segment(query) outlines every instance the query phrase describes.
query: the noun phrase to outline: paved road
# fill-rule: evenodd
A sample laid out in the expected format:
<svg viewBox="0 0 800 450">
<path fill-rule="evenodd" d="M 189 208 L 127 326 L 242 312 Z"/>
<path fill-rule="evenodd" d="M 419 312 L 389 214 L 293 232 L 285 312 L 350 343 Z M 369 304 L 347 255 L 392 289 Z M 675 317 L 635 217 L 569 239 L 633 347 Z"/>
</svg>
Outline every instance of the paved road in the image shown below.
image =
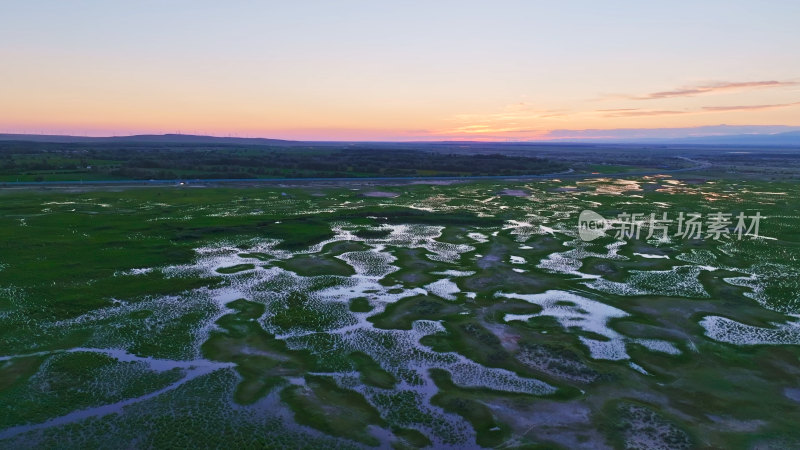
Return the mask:
<svg viewBox="0 0 800 450">
<path fill-rule="evenodd" d="M 397 182 L 420 181 L 459 181 L 482 180 L 522 180 L 526 179 L 577 178 L 628 177 L 678 173 L 704 169 L 710 167 L 710 163 L 693 160 L 685 157 L 678 158 L 694 163 L 695 166 L 677 169 L 654 170 L 631 172 L 607 173 L 576 173 L 571 169 L 565 172 L 536 175 L 522 175 L 510 176 L 506 175 L 490 176 L 430 176 L 408 177 L 338 177 L 327 178 L 323 177 L 293 178 L 233 178 L 211 179 L 178 179 L 156 180 L 107 180 L 77 181 L 0 182 L 0 187 L 49 186 L 67 186 L 84 185 L 91 186 L 114 185 L 175 185 L 245 183 L 267 183 L 360 182 L 382 181 Z"/>
</svg>

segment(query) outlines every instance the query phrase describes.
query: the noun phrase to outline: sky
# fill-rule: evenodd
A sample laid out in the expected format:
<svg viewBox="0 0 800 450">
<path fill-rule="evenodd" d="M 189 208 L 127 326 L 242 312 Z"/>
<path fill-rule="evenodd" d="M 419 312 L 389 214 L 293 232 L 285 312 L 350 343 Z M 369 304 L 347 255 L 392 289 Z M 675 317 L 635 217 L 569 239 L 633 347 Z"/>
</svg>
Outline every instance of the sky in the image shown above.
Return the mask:
<svg viewBox="0 0 800 450">
<path fill-rule="evenodd" d="M 800 4 L 797 0 L 547 1 L 470 0 L 340 1 L 150 0 L 124 1 L 0 0 L 0 133 L 31 133 L 103 136 L 151 133 L 175 133 L 310 140 L 533 140 L 613 136 L 620 129 L 635 129 L 647 137 L 668 129 L 687 135 L 745 130 L 772 132 L 800 126 Z"/>
</svg>

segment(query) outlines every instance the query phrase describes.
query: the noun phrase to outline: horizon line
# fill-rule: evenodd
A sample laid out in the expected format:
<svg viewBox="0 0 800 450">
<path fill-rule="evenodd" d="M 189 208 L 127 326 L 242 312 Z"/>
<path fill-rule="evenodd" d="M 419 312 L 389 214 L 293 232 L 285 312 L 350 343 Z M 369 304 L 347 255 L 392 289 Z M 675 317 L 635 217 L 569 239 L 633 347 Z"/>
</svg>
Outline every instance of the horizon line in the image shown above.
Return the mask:
<svg viewBox="0 0 800 450">
<path fill-rule="evenodd" d="M 581 143 L 595 143 L 599 141 L 606 143 L 626 143 L 685 140 L 708 138 L 763 137 L 777 136 L 800 131 L 800 126 L 784 125 L 731 125 L 721 124 L 691 127 L 637 128 L 588 129 L 572 130 L 550 130 L 546 132 L 551 136 L 530 139 L 491 137 L 484 139 L 464 139 L 460 137 L 436 139 L 313 139 L 291 139 L 261 136 L 248 136 L 205 134 L 196 134 L 177 132 L 160 133 L 156 132 L 144 132 L 128 134 L 109 134 L 99 135 L 38 132 L 27 132 L 19 133 L 0 131 L 0 137 L 21 137 L 62 138 L 94 140 L 99 139 L 110 139 L 174 137 L 201 138 L 227 140 L 258 140 L 299 143 L 424 143 L 432 144 L 439 143 L 476 143 L 516 144 Z M 612 135 L 616 132 L 656 132 L 700 130 L 711 128 L 729 129 L 728 133 L 715 132 L 692 135 L 672 136 Z M 761 128 L 765 130 L 743 130 L 743 128 Z M 557 133 L 575 133 L 570 135 L 557 135 Z"/>
</svg>

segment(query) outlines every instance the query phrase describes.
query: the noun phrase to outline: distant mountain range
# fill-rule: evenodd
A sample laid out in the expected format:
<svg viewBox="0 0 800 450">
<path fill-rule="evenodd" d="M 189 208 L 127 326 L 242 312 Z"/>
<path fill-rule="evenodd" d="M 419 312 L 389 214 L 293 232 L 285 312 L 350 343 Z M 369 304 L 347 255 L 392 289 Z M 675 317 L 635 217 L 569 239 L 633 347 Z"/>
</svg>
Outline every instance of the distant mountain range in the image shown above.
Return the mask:
<svg viewBox="0 0 800 450">
<path fill-rule="evenodd" d="M 787 132 L 772 134 L 749 134 L 706 136 L 671 139 L 655 139 L 648 142 L 660 142 L 678 144 L 724 145 L 759 146 L 800 146 L 800 131 Z"/>
<path fill-rule="evenodd" d="M 781 125 L 726 125 L 722 124 L 694 127 L 670 128 L 626 128 L 612 129 L 554 130 L 547 133 L 546 139 L 558 142 L 585 143 L 667 144 L 700 145 L 788 146 L 800 146 L 800 127 Z"/>
<path fill-rule="evenodd" d="M 790 147 L 800 147 L 800 130 L 782 133 L 762 134 L 758 133 L 681 137 L 599 137 L 573 138 L 566 138 L 548 142 L 576 143 L 621 144 L 645 144 L 700 145 L 747 146 Z"/>
<path fill-rule="evenodd" d="M 593 144 L 631 144 L 698 145 L 750 146 L 789 147 L 800 147 L 800 131 L 773 133 L 722 134 L 700 136 L 652 137 L 640 135 L 623 134 L 602 136 L 592 135 L 587 132 L 597 131 L 599 135 L 602 130 L 586 130 L 586 135 L 576 131 L 572 136 L 565 135 L 561 136 L 553 135 L 554 139 L 537 141 L 518 141 L 513 144 L 573 144 L 580 143 Z M 288 146 L 309 144 L 299 141 L 259 138 L 224 137 L 176 134 L 94 137 L 59 135 L 17 134 L 0 134 L 0 141 L 19 141 L 57 143 L 142 143 L 200 145 L 274 145 Z M 456 143 L 460 141 L 420 141 L 417 143 Z M 314 145 L 336 144 L 336 142 L 313 142 Z M 634 130 L 607 130 L 611 132 L 618 131 L 636 131 Z M 470 142 L 461 141 L 466 144 Z"/>
</svg>

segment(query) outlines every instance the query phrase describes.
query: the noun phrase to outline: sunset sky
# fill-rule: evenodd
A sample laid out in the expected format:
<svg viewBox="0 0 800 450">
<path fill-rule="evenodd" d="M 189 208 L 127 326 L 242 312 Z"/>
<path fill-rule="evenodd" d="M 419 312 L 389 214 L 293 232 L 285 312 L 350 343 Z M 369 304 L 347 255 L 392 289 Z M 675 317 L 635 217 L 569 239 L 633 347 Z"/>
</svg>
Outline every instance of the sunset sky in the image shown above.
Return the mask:
<svg viewBox="0 0 800 450">
<path fill-rule="evenodd" d="M 800 126 L 800 5 L 797 0 L 745 1 L 433 1 L 218 1 L 196 0 L 123 1 L 3 0 L 0 20 L 0 132 L 93 135 L 152 133 L 182 133 L 317 140 L 435 140 L 444 139 L 517 140 L 604 135 L 603 130 L 623 128 L 683 128 L 722 124 Z"/>
</svg>

